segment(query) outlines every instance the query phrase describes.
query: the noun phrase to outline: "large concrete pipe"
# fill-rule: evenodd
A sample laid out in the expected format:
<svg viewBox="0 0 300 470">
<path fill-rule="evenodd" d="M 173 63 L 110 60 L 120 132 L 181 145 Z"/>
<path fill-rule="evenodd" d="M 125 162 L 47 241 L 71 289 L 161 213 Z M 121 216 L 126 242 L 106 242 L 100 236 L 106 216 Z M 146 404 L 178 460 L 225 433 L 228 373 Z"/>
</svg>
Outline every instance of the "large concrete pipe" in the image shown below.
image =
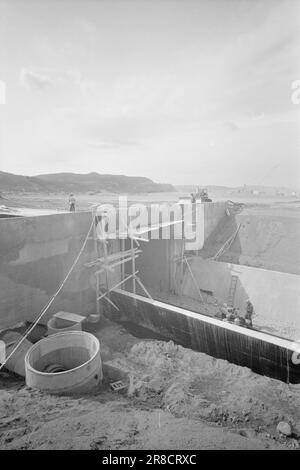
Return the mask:
<svg viewBox="0 0 300 470">
<path fill-rule="evenodd" d="M 1 340 L 5 343 L 5 354 L 7 359 L 12 352 L 13 352 L 12 356 L 9 358 L 5 364 L 5 367 L 10 371 L 18 375 L 25 377 L 25 364 L 24 359 L 26 354 L 31 347 L 32 343 L 26 339 L 22 339 L 22 335 L 20 333 L 13 331 L 7 331 L 1 336 Z M 18 344 L 20 345 L 15 349 Z"/>
<path fill-rule="evenodd" d="M 90 333 L 75 331 L 70 332 L 58 333 L 41 340 L 30 348 L 25 358 L 26 383 L 28 387 L 45 391 L 55 394 L 69 394 L 89 392 L 102 382 L 102 367 L 100 353 L 100 344 L 98 339 Z"/>
</svg>

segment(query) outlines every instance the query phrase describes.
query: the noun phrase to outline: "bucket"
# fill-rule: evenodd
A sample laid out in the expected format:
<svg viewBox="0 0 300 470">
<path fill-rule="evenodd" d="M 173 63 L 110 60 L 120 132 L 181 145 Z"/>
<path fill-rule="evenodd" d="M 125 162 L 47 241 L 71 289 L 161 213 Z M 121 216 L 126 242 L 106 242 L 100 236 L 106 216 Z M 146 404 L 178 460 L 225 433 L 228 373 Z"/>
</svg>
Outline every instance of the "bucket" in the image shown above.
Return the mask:
<svg viewBox="0 0 300 470">
<path fill-rule="evenodd" d="M 62 320 L 55 317 L 51 317 L 47 323 L 47 326 L 48 336 L 58 333 L 70 331 L 82 331 L 82 329 L 81 322 L 63 322 Z"/>
<path fill-rule="evenodd" d="M 90 333 L 79 331 L 67 331 L 69 332 L 57 333 L 41 340 L 32 346 L 27 353 L 25 359 L 26 381 L 27 386 L 36 389 L 59 395 L 67 395 L 77 393 L 84 393 L 89 392 L 101 383 L 102 379 L 102 367 L 100 353 L 100 344 L 98 339 Z"/>
</svg>

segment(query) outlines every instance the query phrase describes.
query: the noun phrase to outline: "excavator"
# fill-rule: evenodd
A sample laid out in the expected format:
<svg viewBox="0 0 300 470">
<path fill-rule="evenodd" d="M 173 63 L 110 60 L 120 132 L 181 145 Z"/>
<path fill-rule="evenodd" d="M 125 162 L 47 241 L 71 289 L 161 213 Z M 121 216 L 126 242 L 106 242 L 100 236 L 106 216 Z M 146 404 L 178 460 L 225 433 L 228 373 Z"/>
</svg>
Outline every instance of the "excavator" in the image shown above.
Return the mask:
<svg viewBox="0 0 300 470">
<path fill-rule="evenodd" d="M 201 203 L 208 202 L 212 202 L 212 198 L 211 200 L 208 196 L 208 190 L 206 188 L 200 189 L 200 187 L 198 187 L 195 195 L 195 199 L 201 200 Z"/>
</svg>

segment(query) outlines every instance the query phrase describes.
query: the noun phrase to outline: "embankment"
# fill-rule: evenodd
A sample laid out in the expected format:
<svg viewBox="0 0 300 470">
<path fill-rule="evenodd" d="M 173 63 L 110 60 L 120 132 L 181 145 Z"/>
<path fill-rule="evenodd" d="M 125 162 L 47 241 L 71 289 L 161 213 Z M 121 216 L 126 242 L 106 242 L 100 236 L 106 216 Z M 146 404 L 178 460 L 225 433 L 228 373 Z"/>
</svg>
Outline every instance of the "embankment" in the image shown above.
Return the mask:
<svg viewBox="0 0 300 470">
<path fill-rule="evenodd" d="M 219 220 L 219 223 L 205 240 L 204 247 L 199 254 L 205 258 L 209 258 L 214 257 L 224 244 L 235 232 L 238 228 L 238 232 L 232 244 L 217 260 L 221 261 L 284 272 L 295 274 L 300 274 L 300 214 L 298 210 L 285 208 L 269 208 L 256 206 L 244 208 L 241 212 L 236 212 L 231 209 L 231 215 Z"/>
</svg>

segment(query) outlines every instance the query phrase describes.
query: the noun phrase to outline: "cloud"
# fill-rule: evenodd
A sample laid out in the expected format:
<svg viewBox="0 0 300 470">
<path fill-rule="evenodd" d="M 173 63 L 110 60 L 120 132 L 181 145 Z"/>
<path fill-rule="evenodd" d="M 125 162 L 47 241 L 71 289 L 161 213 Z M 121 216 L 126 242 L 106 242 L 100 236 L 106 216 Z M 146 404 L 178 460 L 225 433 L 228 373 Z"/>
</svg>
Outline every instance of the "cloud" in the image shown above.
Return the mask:
<svg viewBox="0 0 300 470">
<path fill-rule="evenodd" d="M 46 73 L 41 70 L 33 68 L 22 68 L 20 75 L 20 81 L 22 85 L 34 91 L 43 91 L 47 89 L 53 85 L 53 82 L 47 73 Z"/>
</svg>

